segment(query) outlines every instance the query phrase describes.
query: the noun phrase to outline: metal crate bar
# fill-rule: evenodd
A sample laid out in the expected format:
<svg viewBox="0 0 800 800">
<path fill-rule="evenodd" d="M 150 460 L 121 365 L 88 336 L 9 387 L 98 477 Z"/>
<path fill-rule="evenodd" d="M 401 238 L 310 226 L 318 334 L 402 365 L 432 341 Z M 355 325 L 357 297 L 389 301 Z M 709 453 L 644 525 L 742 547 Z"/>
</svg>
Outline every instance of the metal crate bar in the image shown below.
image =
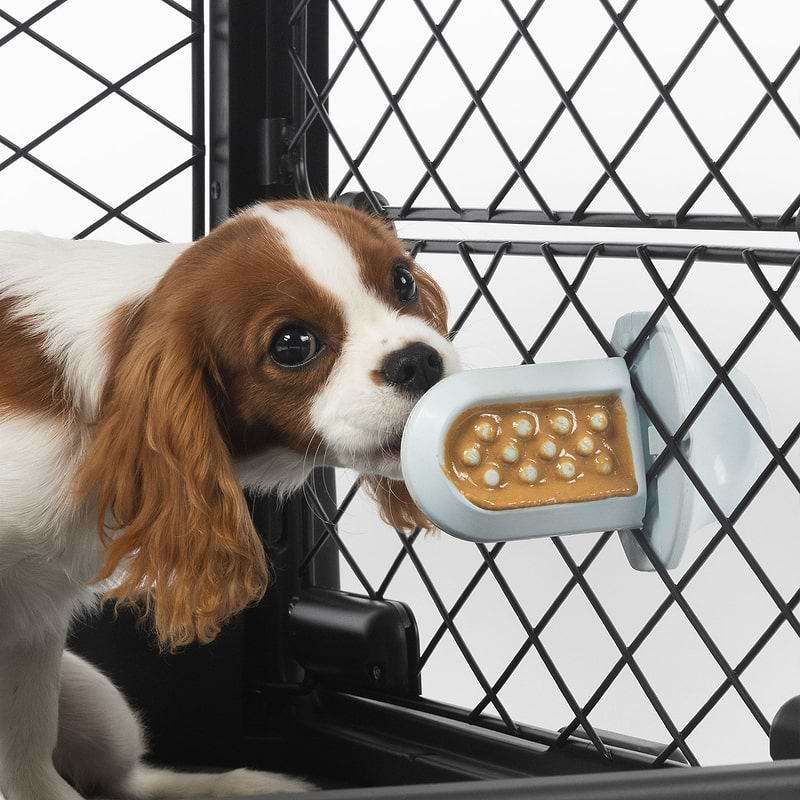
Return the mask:
<svg viewBox="0 0 800 800">
<path fill-rule="evenodd" d="M 191 33 L 138 66 L 119 79 L 112 81 L 84 62 L 36 31 L 33 26 L 70 0 L 56 0 L 22 21 L 0 8 L 0 18 L 12 26 L 12 30 L 0 39 L 0 48 L 20 35 L 25 35 L 104 87 L 100 92 L 22 146 L 0 133 L 0 143 L 13 152 L 0 163 L 0 171 L 9 167 L 21 158 L 26 160 L 101 209 L 105 213 L 90 225 L 75 233 L 75 238 L 84 238 L 112 219 L 117 219 L 153 241 L 164 241 L 163 237 L 125 214 L 125 210 L 185 170 L 192 169 L 191 205 L 192 209 L 192 238 L 197 238 L 205 232 L 205 198 L 204 9 L 204 0 L 192 0 L 190 10 L 171 0 L 161 0 L 165 5 L 191 20 Z M 32 151 L 111 95 L 119 97 L 191 146 L 191 156 L 120 203 L 111 205 L 69 177 L 38 158 Z M 127 91 L 124 86 L 187 46 L 191 49 L 191 80 L 192 118 L 191 130 L 187 131 Z"/>
<path fill-rule="evenodd" d="M 316 119 L 321 119 L 348 167 L 331 194 L 335 198 L 348 189 L 353 179 L 375 201 L 360 168 L 392 117 L 399 122 L 425 170 L 403 203 L 390 205 L 389 214 L 394 219 L 445 221 L 676 228 L 791 230 L 800 201 L 798 194 L 786 208 L 759 215 L 750 210 L 722 170 L 770 104 L 774 104 L 796 138 L 800 139 L 800 124 L 779 92 L 800 61 L 800 46 L 793 52 L 774 80 L 770 79 L 730 21 L 728 14 L 735 0 L 706 1 L 710 14 L 709 20 L 667 80 L 662 82 L 648 57 L 625 23 L 638 0 L 630 0 L 616 12 L 609 0 L 598 0 L 612 23 L 568 87 L 562 85 L 530 29 L 544 1 L 534 2 L 523 17 L 508 0 L 499 0 L 515 29 L 479 86 L 473 86 L 461 62 L 449 44 L 445 30 L 460 6 L 460 0 L 450 3 L 437 22 L 422 0 L 414 0 L 414 8 L 431 33 L 394 92 L 390 89 L 363 40 L 385 3 L 375 2 L 358 31 L 339 0 L 329 1 L 352 40 L 324 86 L 317 87 L 303 77 L 301 59 L 295 59 L 295 68 L 314 107 L 300 119 L 289 149 L 298 149 L 304 134 Z M 705 146 L 672 95 L 715 31 L 722 30 L 765 90 L 763 96 L 716 157 Z M 675 212 L 641 206 L 617 171 L 662 107 L 667 108 L 706 169 L 706 174 Z M 621 37 L 658 94 L 615 155 L 606 154 L 573 101 L 614 38 Z M 523 155 L 518 157 L 483 99 L 520 44 L 531 52 L 561 100 Z M 570 116 L 604 171 L 583 199 L 567 210 L 554 210 L 527 169 L 565 112 Z M 428 156 L 399 104 L 435 47 L 445 55 L 471 100 L 435 153 Z M 511 166 L 511 174 L 481 209 L 460 203 L 438 171 L 475 111 L 479 113 Z M 323 106 L 335 93 L 343 72 L 355 53 L 359 53 L 388 103 L 363 142 L 351 153 Z M 692 209 L 711 183 L 717 183 L 739 214 L 692 213 Z M 628 208 L 612 212 L 595 212 L 589 207 L 609 180 L 615 185 Z M 532 209 L 500 209 L 514 185 L 521 180 L 536 207 Z M 431 180 L 437 186 L 445 202 L 443 207 L 416 206 L 420 194 Z M 290 23 L 302 29 L 314 7 L 311 3 L 298 3 Z"/>
<path fill-rule="evenodd" d="M 673 312 L 714 370 L 712 381 L 672 436 L 634 379 L 638 400 L 667 445 L 647 473 L 650 482 L 671 459 L 676 459 L 717 518 L 720 528 L 677 583 L 657 561 L 641 533 L 637 535 L 668 595 L 629 643 L 622 637 L 591 586 L 586 572 L 613 535 L 605 531 L 579 565 L 557 537 L 551 541 L 572 575 L 535 625 L 530 621 L 503 574 L 496 557 L 507 545 L 500 543 L 490 549 L 476 544 L 482 560 L 450 608 L 444 605 L 415 547 L 419 531 L 407 538 L 399 534 L 402 547 L 381 583 L 380 595 L 387 591 L 402 561 L 409 557 L 443 619 L 421 656 L 418 667 L 421 671 L 447 632 L 452 634 L 470 667 L 485 690 L 485 696 L 466 717 L 467 722 L 492 729 L 495 723 L 483 714 L 487 706 L 498 704 L 500 691 L 533 647 L 575 713 L 574 719 L 554 738 L 551 747 L 562 748 L 581 725 L 600 754 L 607 753 L 606 745 L 588 721 L 588 716 L 627 665 L 672 738 L 652 764 L 661 765 L 679 748 L 692 766 L 700 763 L 685 739 L 727 691 L 733 687 L 766 735 L 769 731 L 769 722 L 739 677 L 785 622 L 800 638 L 800 623 L 794 613 L 800 598 L 800 589 L 786 602 L 737 532 L 734 525 L 776 469 L 781 468 L 798 491 L 797 477 L 786 458 L 800 436 L 800 422 L 785 441 L 777 443 L 761 428 L 743 398 L 732 387 L 728 375 L 771 318 L 779 314 L 800 340 L 800 329 L 782 301 L 800 271 L 800 252 L 787 250 L 657 244 L 512 242 L 437 240 L 408 241 L 407 245 L 423 262 L 427 255 L 458 254 L 476 288 L 453 325 L 451 336 L 456 336 L 482 297 L 496 317 L 524 363 L 530 363 L 567 308 L 573 306 L 607 355 L 615 354 L 579 297 L 579 288 L 598 259 L 637 259 L 663 297 L 626 357 L 631 361 L 665 311 Z M 722 512 L 678 446 L 715 392 L 723 387 L 729 392 L 769 449 L 771 459 L 729 517 Z M 725 537 L 729 538 L 776 606 L 778 614 L 746 654 L 733 665 L 728 662 L 686 598 L 684 591 Z M 636 661 L 635 654 L 673 604 L 679 608 L 725 676 L 723 682 L 686 725 L 676 725 Z M 765 306 L 723 365 L 716 359 L 675 298 L 690 273 L 704 263 L 746 264 L 765 294 Z M 621 655 L 587 702 L 575 710 L 571 692 L 539 637 L 569 594 L 576 589 L 582 592 Z M 457 615 L 486 575 L 492 575 L 528 635 L 498 679 L 490 687 L 454 623 Z M 541 257 L 541 266 L 552 271 L 564 291 L 563 297 L 530 348 L 519 337 L 490 286 L 503 263 L 518 256 Z M 653 263 L 656 259 L 680 260 L 681 266 L 669 287 L 664 284 Z M 583 259 L 572 282 L 567 280 L 557 260 L 563 256 Z M 786 267 L 786 273 L 774 291 L 762 273 L 765 266 Z M 472 259 L 474 255 L 491 256 L 488 266 L 482 274 Z M 509 733 L 520 735 L 508 722 L 504 709 L 500 712 Z M 355 484 L 345 498 L 349 505 L 358 488 Z"/>
</svg>

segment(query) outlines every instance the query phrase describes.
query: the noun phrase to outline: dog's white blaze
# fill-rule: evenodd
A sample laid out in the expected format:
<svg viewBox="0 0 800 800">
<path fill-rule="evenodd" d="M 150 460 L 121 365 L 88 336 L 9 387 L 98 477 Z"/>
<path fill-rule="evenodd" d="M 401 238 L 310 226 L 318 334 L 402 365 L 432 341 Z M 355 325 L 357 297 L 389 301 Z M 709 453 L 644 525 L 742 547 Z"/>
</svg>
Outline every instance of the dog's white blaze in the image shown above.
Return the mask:
<svg viewBox="0 0 800 800">
<path fill-rule="evenodd" d="M 442 355 L 446 375 L 458 369 L 458 361 L 451 344 L 422 319 L 409 315 L 402 315 L 384 303 L 362 280 L 359 264 L 349 245 L 329 226 L 303 209 L 275 209 L 263 206 L 253 210 L 281 234 L 284 243 L 293 259 L 308 277 L 336 299 L 343 315 L 346 327 L 346 340 L 341 354 L 324 388 L 316 396 L 311 410 L 312 424 L 329 446 L 328 462 L 363 470 L 391 471 L 398 478 L 396 459 L 377 457 L 376 452 L 388 436 L 400 433 L 414 400 L 388 386 L 378 383 L 372 377 L 389 353 L 415 342 L 428 343 Z M 387 281 L 391 265 L 387 264 Z"/>
<path fill-rule="evenodd" d="M 360 277 L 358 264 L 347 244 L 329 227 L 317 217 L 302 209 L 296 208 L 279 210 L 268 206 L 258 206 L 253 213 L 269 221 L 270 225 L 279 231 L 286 247 L 294 260 L 314 282 L 323 287 L 339 301 L 348 320 L 354 310 L 352 301 L 358 296 L 367 294 Z"/>
</svg>

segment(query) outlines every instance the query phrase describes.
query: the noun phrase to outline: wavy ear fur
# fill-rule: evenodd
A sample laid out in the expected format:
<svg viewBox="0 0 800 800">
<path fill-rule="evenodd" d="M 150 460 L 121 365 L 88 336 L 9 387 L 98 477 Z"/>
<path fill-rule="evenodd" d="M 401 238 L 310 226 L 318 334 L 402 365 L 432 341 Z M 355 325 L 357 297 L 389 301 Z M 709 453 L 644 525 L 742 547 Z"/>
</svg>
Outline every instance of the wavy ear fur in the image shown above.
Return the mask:
<svg viewBox="0 0 800 800">
<path fill-rule="evenodd" d="M 214 372 L 207 355 L 193 351 L 190 336 L 176 332 L 173 324 L 152 324 L 140 331 L 129 352 L 121 358 L 93 440 L 78 473 L 76 488 L 81 501 L 96 504 L 98 533 L 105 545 L 105 560 L 97 580 L 107 579 L 120 569 L 121 579 L 105 595 L 122 605 L 139 605 L 152 620 L 161 646 L 173 649 L 194 641 L 211 642 L 227 619 L 265 593 L 268 571 L 264 549 L 253 526 L 208 390 Z"/>
<path fill-rule="evenodd" d="M 429 531 L 433 530 L 433 524 L 420 510 L 413 501 L 404 482 L 367 474 L 364 478 L 366 489 L 378 505 L 381 519 L 389 525 L 404 533 L 411 533 L 417 528 Z"/>
</svg>

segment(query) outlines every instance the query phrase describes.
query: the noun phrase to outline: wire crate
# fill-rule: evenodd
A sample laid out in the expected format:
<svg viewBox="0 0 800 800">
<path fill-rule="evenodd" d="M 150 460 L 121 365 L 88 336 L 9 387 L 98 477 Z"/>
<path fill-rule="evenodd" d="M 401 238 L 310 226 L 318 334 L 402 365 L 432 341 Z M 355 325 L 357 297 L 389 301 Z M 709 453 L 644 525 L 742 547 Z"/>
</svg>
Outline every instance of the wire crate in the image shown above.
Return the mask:
<svg viewBox="0 0 800 800">
<path fill-rule="evenodd" d="M 108 76 L 59 34 L 77 0 L 57 0 L 27 15 L 0 7 L 0 59 L 16 39 L 43 50 L 97 85 L 58 118 L 41 120 L 40 129 L 11 133 L 0 125 L 0 197 L 5 178 L 35 211 L 34 194 L 12 173 L 23 163 L 75 197 L 74 225 L 60 234 L 139 238 L 193 238 L 255 199 L 328 195 L 389 217 L 415 257 L 444 286 L 451 303 L 451 335 L 469 367 L 606 356 L 615 318 L 632 309 L 652 311 L 646 331 L 668 318 L 683 342 L 709 364 L 713 377 L 677 430 L 669 430 L 653 407 L 642 407 L 667 444 L 647 478 L 677 461 L 715 521 L 692 537 L 678 570 L 666 570 L 655 557 L 649 574 L 627 566 L 615 531 L 490 546 L 415 533 L 407 537 L 382 526 L 353 473 L 319 468 L 303 495 L 279 506 L 272 498 L 251 499 L 252 510 L 278 577 L 261 606 L 242 613 L 214 645 L 163 658 L 153 652 L 132 618 L 109 616 L 75 631 L 72 645 L 114 673 L 153 730 L 153 758 L 161 762 L 294 769 L 317 776 L 332 797 L 790 796 L 800 784 L 798 691 L 800 640 L 797 511 L 800 510 L 800 254 L 795 236 L 800 190 L 800 41 L 792 2 L 682 0 L 288 0 L 239 4 L 233 0 L 153 0 L 148 11 L 182 17 L 186 30 L 158 51 Z M 128 106 L 185 149 L 158 173 L 132 185 L 125 198 L 81 182 L 79 166 L 46 148 L 110 99 Z M 727 392 L 762 446 L 757 477 L 731 508 L 722 506 L 681 450 L 716 392 Z M 178 52 L 191 53 L 184 73 L 184 102 L 164 100 L 157 106 L 141 99 L 135 80 Z M 145 198 L 181 176 L 191 176 L 174 195 L 190 213 L 166 232 L 149 217 Z M 744 369 L 765 397 L 771 420 L 761 420 L 742 396 L 733 367 Z M 114 161 L 149 158 L 155 143 L 138 141 L 109 153 L 110 187 Z M 206 183 L 204 45 L 208 45 L 208 177 Z M 533 298 L 536 313 L 523 313 L 521 295 Z M 182 123 L 176 123 L 167 102 L 176 102 Z M 106 135 L 124 141 L 124 124 Z"/>
</svg>

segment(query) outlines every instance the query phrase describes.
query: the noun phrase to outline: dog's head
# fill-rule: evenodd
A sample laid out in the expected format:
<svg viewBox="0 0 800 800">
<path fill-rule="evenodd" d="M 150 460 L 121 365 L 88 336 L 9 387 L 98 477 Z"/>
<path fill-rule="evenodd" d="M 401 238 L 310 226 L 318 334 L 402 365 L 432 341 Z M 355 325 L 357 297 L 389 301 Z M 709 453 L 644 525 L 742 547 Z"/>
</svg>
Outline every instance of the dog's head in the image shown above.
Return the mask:
<svg viewBox="0 0 800 800">
<path fill-rule="evenodd" d="M 162 640 L 170 644 L 213 638 L 223 620 L 263 593 L 267 568 L 239 486 L 287 492 L 300 487 L 315 463 L 349 467 L 365 474 L 387 520 L 401 529 L 424 523 L 400 482 L 399 443 L 404 424 L 416 401 L 432 384 L 458 368 L 457 356 L 446 336 L 446 303 L 436 283 L 416 264 L 385 222 L 358 211 L 320 202 L 285 202 L 256 206 L 241 213 L 186 250 L 146 300 L 122 314 L 113 340 L 114 358 L 98 429 L 78 479 L 81 496 L 95 501 L 106 545 L 105 577 L 122 565 L 126 576 L 113 593 L 124 601 L 143 594 L 154 601 L 156 628 Z M 122 530 L 109 537 L 108 522 Z"/>
</svg>

